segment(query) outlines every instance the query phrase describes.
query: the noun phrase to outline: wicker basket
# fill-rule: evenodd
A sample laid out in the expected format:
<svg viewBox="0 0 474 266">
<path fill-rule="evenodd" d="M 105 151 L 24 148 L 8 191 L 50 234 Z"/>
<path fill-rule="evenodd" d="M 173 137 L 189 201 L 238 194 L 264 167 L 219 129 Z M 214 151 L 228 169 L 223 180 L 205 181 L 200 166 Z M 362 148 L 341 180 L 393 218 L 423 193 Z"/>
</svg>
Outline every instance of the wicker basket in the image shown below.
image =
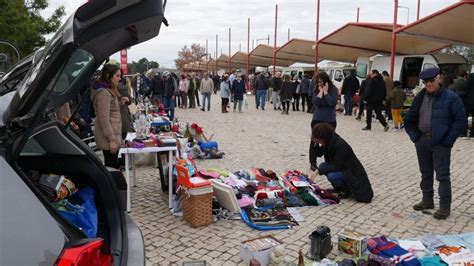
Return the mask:
<svg viewBox="0 0 474 266">
<path fill-rule="evenodd" d="M 211 185 L 210 187 L 206 187 L 194 189 L 185 189 L 184 197 L 183 202 L 183 218 L 194 228 L 202 226 L 206 226 L 212 223 L 212 194 L 213 190 Z"/>
</svg>

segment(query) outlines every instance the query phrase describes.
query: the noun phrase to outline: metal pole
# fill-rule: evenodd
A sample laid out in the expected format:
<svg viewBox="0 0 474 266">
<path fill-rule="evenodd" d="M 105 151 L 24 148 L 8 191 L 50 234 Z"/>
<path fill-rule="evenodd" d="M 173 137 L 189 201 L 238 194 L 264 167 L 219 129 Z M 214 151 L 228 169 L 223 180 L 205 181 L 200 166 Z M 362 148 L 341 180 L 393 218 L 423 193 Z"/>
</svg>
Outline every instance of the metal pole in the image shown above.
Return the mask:
<svg viewBox="0 0 474 266">
<path fill-rule="evenodd" d="M 250 86 L 249 73 L 249 64 L 250 54 L 249 56 L 250 50 L 250 18 L 248 18 L 248 25 L 247 42 L 247 55 L 246 70 L 246 74 L 247 90 L 250 90 Z"/>
<path fill-rule="evenodd" d="M 393 80 L 394 79 L 394 75 L 393 77 L 394 71 L 395 56 L 396 48 L 396 34 L 395 32 L 397 28 L 397 24 L 398 8 L 398 0 L 394 0 L 394 13 L 393 24 L 392 35 L 391 52 L 390 71 L 390 76 Z"/>
<path fill-rule="evenodd" d="M 355 21 L 359 22 L 360 9 L 358 6 L 357 11 L 357 20 Z"/>
<path fill-rule="evenodd" d="M 267 40 L 267 45 L 271 44 L 270 43 L 270 35 L 268 35 Z"/>
<path fill-rule="evenodd" d="M 277 28 L 278 10 L 278 3 L 275 7 L 275 25 L 274 38 L 274 42 L 273 59 L 273 69 L 272 73 L 274 77 L 275 76 L 276 60 L 276 51 L 277 33 Z"/>
<path fill-rule="evenodd" d="M 208 39 L 206 39 L 206 72 L 208 72 L 208 60 L 209 62 L 208 55 L 209 55 L 208 52 Z"/>
<path fill-rule="evenodd" d="M 288 28 L 288 42 L 290 39 L 290 28 Z"/>
<path fill-rule="evenodd" d="M 239 43 L 239 52 L 241 52 L 241 43 Z"/>
<path fill-rule="evenodd" d="M 417 20 L 419 20 L 420 14 L 420 1 L 422 0 L 418 0 L 417 5 Z"/>
<path fill-rule="evenodd" d="M 319 28 L 320 10 L 320 0 L 317 0 L 317 9 L 316 28 L 316 36 L 314 54 L 314 75 L 316 75 L 318 70 L 318 65 L 317 67 L 318 61 L 318 50 L 319 32 Z"/>
<path fill-rule="evenodd" d="M 231 28 L 229 28 L 229 48 L 228 63 L 228 70 L 230 74 L 231 72 L 231 60 L 230 62 L 231 56 Z"/>
<path fill-rule="evenodd" d="M 255 40 L 252 40 L 252 50 L 253 50 L 255 46 L 254 47 Z"/>
</svg>

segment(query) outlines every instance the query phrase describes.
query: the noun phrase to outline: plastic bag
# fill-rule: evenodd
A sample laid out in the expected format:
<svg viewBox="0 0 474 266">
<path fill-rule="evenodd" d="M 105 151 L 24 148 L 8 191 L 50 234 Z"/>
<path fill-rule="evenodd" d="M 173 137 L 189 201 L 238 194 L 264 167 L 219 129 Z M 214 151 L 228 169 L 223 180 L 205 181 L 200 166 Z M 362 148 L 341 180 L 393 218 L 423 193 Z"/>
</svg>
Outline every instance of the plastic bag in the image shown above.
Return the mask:
<svg viewBox="0 0 474 266">
<path fill-rule="evenodd" d="M 97 210 L 94 199 L 95 190 L 89 187 L 87 187 L 80 190 L 70 197 L 53 204 L 54 206 L 64 218 L 84 232 L 88 238 L 95 238 L 97 234 L 98 220 Z"/>
</svg>

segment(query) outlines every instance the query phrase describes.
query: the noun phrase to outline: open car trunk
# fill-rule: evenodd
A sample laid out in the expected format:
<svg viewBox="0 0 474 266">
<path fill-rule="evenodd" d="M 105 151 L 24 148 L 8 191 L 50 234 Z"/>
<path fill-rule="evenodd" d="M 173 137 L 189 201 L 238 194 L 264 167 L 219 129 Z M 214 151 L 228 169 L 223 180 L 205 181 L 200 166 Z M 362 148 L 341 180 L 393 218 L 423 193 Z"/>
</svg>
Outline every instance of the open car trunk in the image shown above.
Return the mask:
<svg viewBox="0 0 474 266">
<path fill-rule="evenodd" d="M 95 193 L 94 199 L 98 218 L 97 237 L 105 240 L 114 258 L 115 265 L 120 265 L 127 260 L 127 254 L 123 254 L 124 250 L 132 253 L 134 248 L 138 252 L 143 252 L 143 243 L 135 243 L 133 247 L 127 247 L 128 240 L 127 224 L 131 224 L 125 212 L 125 201 L 127 186 L 123 175 L 117 170 L 103 167 L 101 162 L 85 143 L 84 144 L 71 130 L 65 130 L 63 125 L 54 121 L 45 124 L 36 129 L 21 152 L 17 162 L 18 169 L 28 178 L 31 171 L 36 171 L 42 174 L 49 174 L 64 175 L 75 184 L 78 189 L 89 187 L 93 189 Z M 56 211 L 52 204 L 48 208 Z M 134 227 L 135 233 L 140 233 L 138 229 Z M 70 223 L 71 228 L 75 229 L 74 225 Z"/>
</svg>

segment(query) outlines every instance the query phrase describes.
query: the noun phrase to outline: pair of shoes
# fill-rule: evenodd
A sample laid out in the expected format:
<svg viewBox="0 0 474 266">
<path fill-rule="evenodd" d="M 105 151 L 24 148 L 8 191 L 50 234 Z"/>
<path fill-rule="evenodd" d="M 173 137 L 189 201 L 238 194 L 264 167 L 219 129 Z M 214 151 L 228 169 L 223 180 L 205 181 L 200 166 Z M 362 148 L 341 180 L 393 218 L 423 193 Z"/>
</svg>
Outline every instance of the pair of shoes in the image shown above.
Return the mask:
<svg viewBox="0 0 474 266">
<path fill-rule="evenodd" d="M 277 109 L 275 106 L 274 108 L 275 112 Z"/>
<path fill-rule="evenodd" d="M 204 112 L 206 110 L 204 109 L 199 109 Z"/>
<path fill-rule="evenodd" d="M 365 131 L 370 131 L 371 129 L 372 128 L 365 127 L 361 129 Z"/>
<path fill-rule="evenodd" d="M 359 121 L 361 120 L 361 117 L 356 117 L 355 119 Z"/>
<path fill-rule="evenodd" d="M 433 216 L 435 219 L 442 220 L 446 219 L 449 215 L 450 217 L 450 209 L 448 208 L 440 208 L 439 210 L 435 212 Z"/>
<path fill-rule="evenodd" d="M 348 191 L 343 191 L 339 193 L 338 194 L 338 198 L 341 199 L 347 199 L 351 197 L 351 193 Z"/>
<path fill-rule="evenodd" d="M 264 106 L 263 108 L 262 106 L 262 110 L 265 110 Z"/>
<path fill-rule="evenodd" d="M 384 127 L 384 131 L 387 132 L 389 129 L 390 128 L 388 124 Z"/>
<path fill-rule="evenodd" d="M 279 110 L 282 110 L 282 108 L 280 107 L 276 108 Z"/>
<path fill-rule="evenodd" d="M 432 200 L 422 200 L 422 201 L 414 205 L 413 204 L 413 209 L 417 211 L 427 210 L 432 209 L 434 209 L 434 204 Z"/>
</svg>

